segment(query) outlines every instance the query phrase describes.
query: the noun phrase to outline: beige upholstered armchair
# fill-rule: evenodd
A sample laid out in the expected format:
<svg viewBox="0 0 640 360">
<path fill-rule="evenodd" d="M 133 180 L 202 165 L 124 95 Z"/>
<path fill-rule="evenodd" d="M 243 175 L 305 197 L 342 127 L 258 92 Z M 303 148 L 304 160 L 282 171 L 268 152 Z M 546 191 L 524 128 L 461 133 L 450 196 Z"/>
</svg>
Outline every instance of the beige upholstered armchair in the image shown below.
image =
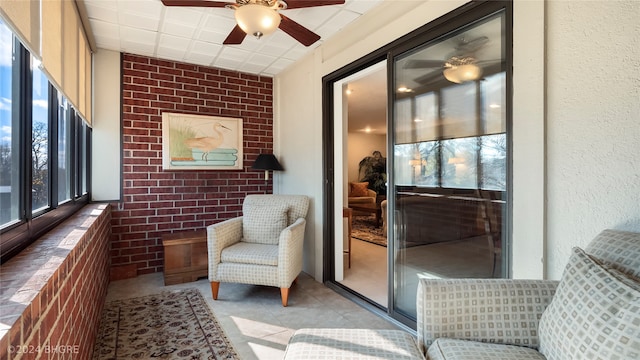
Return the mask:
<svg viewBox="0 0 640 360">
<path fill-rule="evenodd" d="M 207 227 L 208 240 L 208 255 L 209 277 L 213 299 L 217 299 L 220 282 L 229 282 L 280 287 L 283 307 L 287 305 L 290 286 L 302 270 L 302 253 L 307 211 L 309 204 L 308 197 L 300 195 L 248 195 L 243 202 L 243 216 L 227 220 Z"/>
</svg>

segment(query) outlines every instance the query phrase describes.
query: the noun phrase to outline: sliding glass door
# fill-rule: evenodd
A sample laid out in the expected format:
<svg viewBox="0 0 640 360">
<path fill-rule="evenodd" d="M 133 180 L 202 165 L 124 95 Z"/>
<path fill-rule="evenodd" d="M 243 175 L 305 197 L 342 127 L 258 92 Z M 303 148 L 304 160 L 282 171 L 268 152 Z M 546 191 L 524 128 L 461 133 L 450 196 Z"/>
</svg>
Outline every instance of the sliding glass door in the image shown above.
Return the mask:
<svg viewBox="0 0 640 360">
<path fill-rule="evenodd" d="M 324 100 L 325 189 L 324 266 L 325 282 L 348 296 L 409 326 L 415 326 L 417 285 L 419 277 L 442 278 L 496 278 L 509 276 L 510 149 L 511 107 L 511 2 L 472 2 L 323 78 Z M 352 189 L 369 182 L 359 176 L 358 166 L 364 159 L 377 155 L 385 159 L 384 191 L 378 192 L 364 205 L 356 203 Z M 387 124 L 386 131 L 369 123 L 375 119 Z M 372 116 L 374 108 L 386 108 L 386 114 Z"/>
<path fill-rule="evenodd" d="M 419 277 L 442 278 L 485 278 L 500 277 L 504 274 L 503 247 L 505 243 L 508 139 L 507 134 L 505 12 L 501 11 L 475 21 L 394 57 L 393 62 L 392 142 L 390 148 L 393 166 L 391 193 L 394 243 L 392 250 L 394 287 L 393 311 L 411 318 L 415 316 L 417 284 Z"/>
</svg>

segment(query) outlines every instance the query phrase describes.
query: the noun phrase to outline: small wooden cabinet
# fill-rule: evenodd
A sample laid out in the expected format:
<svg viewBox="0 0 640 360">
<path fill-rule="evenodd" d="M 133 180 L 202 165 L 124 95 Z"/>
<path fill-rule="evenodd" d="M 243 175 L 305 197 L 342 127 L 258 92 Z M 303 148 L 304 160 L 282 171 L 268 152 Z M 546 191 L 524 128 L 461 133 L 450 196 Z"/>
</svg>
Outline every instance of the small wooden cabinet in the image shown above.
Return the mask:
<svg viewBox="0 0 640 360">
<path fill-rule="evenodd" d="M 207 237 L 206 230 L 199 230 L 195 231 L 185 231 L 163 235 L 162 239 L 164 250 L 164 281 L 165 285 L 170 285 L 194 281 L 200 278 L 208 276 L 208 260 Z"/>
</svg>

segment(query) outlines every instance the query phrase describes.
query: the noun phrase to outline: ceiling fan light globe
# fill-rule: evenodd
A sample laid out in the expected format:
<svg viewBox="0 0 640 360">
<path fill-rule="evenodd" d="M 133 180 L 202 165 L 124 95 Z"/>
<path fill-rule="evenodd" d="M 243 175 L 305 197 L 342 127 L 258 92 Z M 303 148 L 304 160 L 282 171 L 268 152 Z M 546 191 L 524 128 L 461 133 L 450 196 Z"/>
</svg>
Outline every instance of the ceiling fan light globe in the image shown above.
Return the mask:
<svg viewBox="0 0 640 360">
<path fill-rule="evenodd" d="M 462 81 L 459 76 L 459 74 L 457 70 L 457 67 L 448 67 L 450 68 L 446 68 L 443 72 L 444 77 L 449 81 L 455 83 L 461 83 Z"/>
<path fill-rule="evenodd" d="M 280 24 L 281 18 L 277 11 L 272 8 L 263 5 L 255 4 L 248 4 L 238 7 L 235 11 L 235 17 L 239 26 L 245 33 L 256 36 L 258 38 L 269 35 L 275 31 Z"/>
<path fill-rule="evenodd" d="M 481 68 L 475 64 L 463 64 L 465 65 L 453 66 L 446 68 L 443 72 L 444 77 L 448 80 L 455 83 L 463 83 L 469 81 L 474 81 L 480 79 L 482 75 L 482 68 Z"/>
</svg>

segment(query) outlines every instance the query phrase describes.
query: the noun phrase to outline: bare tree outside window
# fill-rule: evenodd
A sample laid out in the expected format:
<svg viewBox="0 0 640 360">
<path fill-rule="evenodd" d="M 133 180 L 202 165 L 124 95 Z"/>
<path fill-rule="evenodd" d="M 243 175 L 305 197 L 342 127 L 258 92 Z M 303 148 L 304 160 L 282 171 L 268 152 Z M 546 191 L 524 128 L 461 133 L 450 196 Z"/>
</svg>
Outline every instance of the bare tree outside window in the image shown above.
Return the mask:
<svg viewBox="0 0 640 360">
<path fill-rule="evenodd" d="M 44 207 L 48 205 L 48 187 L 49 183 L 48 168 L 48 133 L 47 124 L 40 122 L 33 122 L 32 139 L 32 209 L 35 210 Z"/>
</svg>

